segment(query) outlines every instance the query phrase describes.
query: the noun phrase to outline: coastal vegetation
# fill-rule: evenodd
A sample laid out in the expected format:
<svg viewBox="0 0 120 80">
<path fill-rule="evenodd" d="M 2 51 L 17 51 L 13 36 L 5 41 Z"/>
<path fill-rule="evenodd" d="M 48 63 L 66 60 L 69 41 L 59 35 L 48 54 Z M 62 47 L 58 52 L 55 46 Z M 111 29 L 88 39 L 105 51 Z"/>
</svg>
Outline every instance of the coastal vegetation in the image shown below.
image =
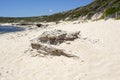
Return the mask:
<svg viewBox="0 0 120 80">
<path fill-rule="evenodd" d="M 101 14 L 103 15 L 98 19 L 101 19 L 106 18 L 106 17 L 119 19 L 120 17 L 120 0 L 94 0 L 93 2 L 85 6 L 76 8 L 77 9 L 74 9 L 62 12 L 50 15 L 41 16 L 31 17 L 0 17 L 0 22 L 3 23 L 5 22 L 9 23 L 13 22 L 11 23 L 15 22 L 13 23 L 19 22 L 19 23 L 34 22 L 48 22 L 64 20 L 75 20 L 80 18 L 85 19 L 90 19 L 96 14 L 102 13 Z"/>
</svg>

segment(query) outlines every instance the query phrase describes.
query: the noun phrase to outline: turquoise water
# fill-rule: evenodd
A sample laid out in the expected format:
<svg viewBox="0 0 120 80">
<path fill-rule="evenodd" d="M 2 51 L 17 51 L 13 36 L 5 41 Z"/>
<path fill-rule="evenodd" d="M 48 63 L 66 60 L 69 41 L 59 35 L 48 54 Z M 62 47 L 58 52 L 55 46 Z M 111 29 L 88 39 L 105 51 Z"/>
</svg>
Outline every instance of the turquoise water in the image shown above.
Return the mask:
<svg viewBox="0 0 120 80">
<path fill-rule="evenodd" d="M 0 26 L 0 33 L 6 33 L 11 32 L 24 31 L 26 29 L 24 28 L 11 26 Z"/>
</svg>

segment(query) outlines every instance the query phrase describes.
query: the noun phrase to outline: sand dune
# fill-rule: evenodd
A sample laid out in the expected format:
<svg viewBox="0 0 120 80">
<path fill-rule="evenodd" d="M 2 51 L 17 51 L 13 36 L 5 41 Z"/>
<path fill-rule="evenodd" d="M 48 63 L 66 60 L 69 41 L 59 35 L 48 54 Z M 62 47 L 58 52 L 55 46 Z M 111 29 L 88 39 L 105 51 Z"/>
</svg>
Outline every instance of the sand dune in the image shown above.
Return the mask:
<svg viewBox="0 0 120 80">
<path fill-rule="evenodd" d="M 96 21 L 92 22 L 90 21 L 86 23 L 80 23 L 75 24 L 72 22 L 61 23 L 56 25 L 52 25 L 45 29 L 34 29 L 21 32 L 9 33 L 4 34 L 0 35 L 0 80 L 120 80 L 120 76 L 119 78 L 120 72 L 120 25 L 120 21 L 113 20 L 109 20 L 105 21 L 103 20 L 99 20 L 101 21 Z M 30 47 L 30 41 L 38 36 L 43 32 L 47 30 L 53 30 L 55 29 L 59 29 L 71 32 L 76 31 L 80 31 L 80 38 L 70 42 L 70 44 L 62 43 L 61 46 L 62 47 L 74 53 L 79 55 L 81 57 L 78 59 L 73 58 L 69 58 L 62 56 L 56 56 L 36 57 L 32 57 L 27 51 Z"/>
</svg>

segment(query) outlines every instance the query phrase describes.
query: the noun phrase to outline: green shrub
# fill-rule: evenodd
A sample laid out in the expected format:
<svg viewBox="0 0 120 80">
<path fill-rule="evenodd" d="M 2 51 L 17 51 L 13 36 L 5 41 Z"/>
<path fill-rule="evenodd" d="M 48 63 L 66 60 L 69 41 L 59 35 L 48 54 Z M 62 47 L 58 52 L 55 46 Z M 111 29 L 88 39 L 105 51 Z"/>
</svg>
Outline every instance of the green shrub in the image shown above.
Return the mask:
<svg viewBox="0 0 120 80">
<path fill-rule="evenodd" d="M 104 13 L 105 16 L 108 16 L 114 14 L 116 12 L 120 11 L 120 7 L 115 7 L 117 8 L 112 7 L 107 9 L 106 10 Z"/>
</svg>

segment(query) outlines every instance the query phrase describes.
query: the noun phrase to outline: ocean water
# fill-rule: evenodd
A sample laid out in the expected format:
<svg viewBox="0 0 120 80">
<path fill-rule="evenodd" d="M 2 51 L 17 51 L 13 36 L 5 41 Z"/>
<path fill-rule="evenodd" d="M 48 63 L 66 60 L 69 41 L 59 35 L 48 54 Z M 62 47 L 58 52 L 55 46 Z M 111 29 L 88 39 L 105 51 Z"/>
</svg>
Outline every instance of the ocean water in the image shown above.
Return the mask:
<svg viewBox="0 0 120 80">
<path fill-rule="evenodd" d="M 26 29 L 24 28 L 11 26 L 0 26 L 0 33 L 7 33 L 12 32 L 23 31 Z"/>
</svg>

